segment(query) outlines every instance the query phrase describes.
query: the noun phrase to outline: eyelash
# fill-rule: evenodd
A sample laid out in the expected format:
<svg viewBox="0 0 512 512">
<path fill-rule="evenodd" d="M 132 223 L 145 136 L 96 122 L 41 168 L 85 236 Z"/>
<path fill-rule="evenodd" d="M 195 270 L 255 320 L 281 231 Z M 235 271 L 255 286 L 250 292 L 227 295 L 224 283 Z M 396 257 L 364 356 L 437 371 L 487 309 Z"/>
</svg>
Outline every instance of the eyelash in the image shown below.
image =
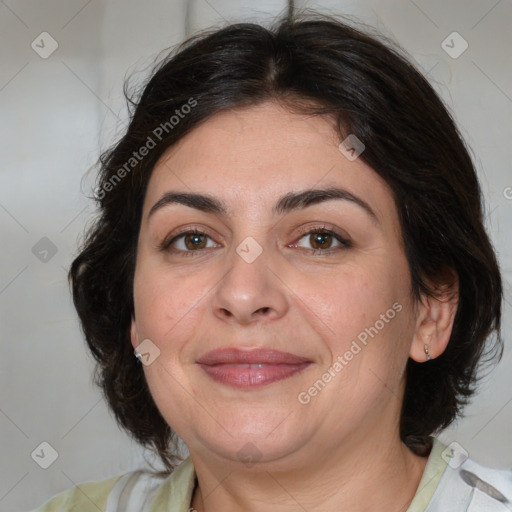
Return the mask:
<svg viewBox="0 0 512 512">
<path fill-rule="evenodd" d="M 315 255 L 324 255 L 346 249 L 351 247 L 351 243 L 338 233 L 323 226 L 310 229 L 306 228 L 302 231 L 300 237 L 295 244 L 307 235 L 320 234 L 330 235 L 341 244 L 340 246 L 326 249 L 304 249 Z M 173 243 L 179 239 L 187 235 L 199 235 L 211 238 L 207 233 L 196 229 L 190 229 L 177 234 L 170 239 L 163 240 L 160 249 L 164 251 L 169 251 L 173 253 L 179 253 L 185 256 L 195 256 L 201 253 L 205 249 L 189 250 L 185 250 L 170 248 Z"/>
</svg>

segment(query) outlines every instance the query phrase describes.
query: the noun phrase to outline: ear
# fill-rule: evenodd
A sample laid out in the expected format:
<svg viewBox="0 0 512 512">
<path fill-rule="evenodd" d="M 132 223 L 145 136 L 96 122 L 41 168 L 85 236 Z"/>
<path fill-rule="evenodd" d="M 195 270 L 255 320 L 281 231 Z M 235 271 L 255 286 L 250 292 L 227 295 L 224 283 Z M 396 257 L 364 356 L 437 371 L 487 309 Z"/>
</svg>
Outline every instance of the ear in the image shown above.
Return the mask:
<svg viewBox="0 0 512 512">
<path fill-rule="evenodd" d="M 459 290 L 458 276 L 454 272 L 450 272 L 451 276 L 448 284 L 444 284 L 435 288 L 435 296 L 424 296 L 419 304 L 416 321 L 416 326 L 410 350 L 410 357 L 417 362 L 424 362 L 428 361 L 425 345 L 427 348 L 429 356 L 433 359 L 441 355 L 447 347 L 451 335 L 458 304 Z"/>
<path fill-rule="evenodd" d="M 134 318 L 132 318 L 130 329 L 130 331 L 131 343 L 134 349 L 139 345 L 137 333 L 136 323 Z"/>
</svg>

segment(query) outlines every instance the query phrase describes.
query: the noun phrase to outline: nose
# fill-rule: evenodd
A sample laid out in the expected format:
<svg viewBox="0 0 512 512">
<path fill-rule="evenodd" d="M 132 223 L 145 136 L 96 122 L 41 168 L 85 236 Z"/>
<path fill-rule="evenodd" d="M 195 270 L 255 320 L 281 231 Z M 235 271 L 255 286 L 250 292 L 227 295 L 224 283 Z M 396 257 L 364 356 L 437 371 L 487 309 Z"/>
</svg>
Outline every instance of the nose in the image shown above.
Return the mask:
<svg viewBox="0 0 512 512">
<path fill-rule="evenodd" d="M 233 252 L 227 263 L 230 267 L 216 287 L 212 297 L 212 303 L 213 313 L 223 321 L 245 325 L 253 323 L 275 320 L 285 315 L 289 306 L 286 294 L 287 287 L 279 277 L 277 268 L 271 268 L 269 250 L 264 250 L 253 261 L 244 258 L 242 253 Z"/>
</svg>

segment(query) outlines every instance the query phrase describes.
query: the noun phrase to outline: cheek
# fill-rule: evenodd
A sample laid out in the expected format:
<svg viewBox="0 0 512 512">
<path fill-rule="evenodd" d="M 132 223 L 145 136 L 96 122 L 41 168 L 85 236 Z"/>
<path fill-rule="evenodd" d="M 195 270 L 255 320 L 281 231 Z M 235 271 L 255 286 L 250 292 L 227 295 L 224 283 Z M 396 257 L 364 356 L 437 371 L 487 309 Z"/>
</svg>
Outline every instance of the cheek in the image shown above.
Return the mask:
<svg viewBox="0 0 512 512">
<path fill-rule="evenodd" d="M 151 338 L 156 344 L 165 348 L 168 340 L 173 340 L 174 346 L 189 325 L 194 319 L 209 289 L 203 278 L 192 276 L 185 278 L 178 278 L 169 271 L 156 265 L 141 265 L 136 272 L 134 282 L 134 292 L 135 314 L 138 336 Z"/>
<path fill-rule="evenodd" d="M 325 348 L 329 355 L 324 360 L 322 371 L 336 375 L 335 382 L 324 398 L 330 394 L 344 396 L 347 406 L 352 410 L 373 406 L 385 397 L 386 389 L 396 389 L 401 379 L 408 356 L 413 324 L 411 320 L 410 284 L 406 262 L 396 258 L 394 265 L 375 259 L 368 265 L 349 265 L 320 279 L 301 279 L 300 297 L 307 298 L 306 313 L 325 342 Z M 354 391 L 355 381 L 359 392 Z M 348 397 L 345 393 L 347 389 L 351 390 Z"/>
<path fill-rule="evenodd" d="M 152 396 L 163 417 L 169 422 L 182 422 L 186 425 L 195 421 L 187 415 L 190 408 L 190 393 L 182 393 L 188 378 L 182 364 L 181 358 L 188 339 L 192 337 L 197 327 L 201 300 L 206 292 L 205 287 L 200 285 L 194 277 L 178 278 L 167 269 L 141 261 L 134 278 L 134 295 L 137 342 L 148 339 L 158 348 L 158 356 L 152 364 L 142 367 Z M 181 410 L 179 417 L 174 413 Z"/>
<path fill-rule="evenodd" d="M 303 304 L 302 309 L 309 311 L 309 315 L 319 327 L 320 331 L 325 333 L 329 339 L 337 340 L 342 348 L 347 341 L 355 338 L 362 332 L 378 323 L 378 327 L 382 327 L 382 322 L 395 318 L 397 305 L 393 310 L 393 303 L 401 303 L 407 291 L 407 280 L 399 279 L 393 269 L 374 264 L 366 267 L 354 265 L 339 268 L 332 272 L 299 277 L 296 281 L 295 292 Z M 380 319 L 384 314 L 384 320 Z"/>
</svg>

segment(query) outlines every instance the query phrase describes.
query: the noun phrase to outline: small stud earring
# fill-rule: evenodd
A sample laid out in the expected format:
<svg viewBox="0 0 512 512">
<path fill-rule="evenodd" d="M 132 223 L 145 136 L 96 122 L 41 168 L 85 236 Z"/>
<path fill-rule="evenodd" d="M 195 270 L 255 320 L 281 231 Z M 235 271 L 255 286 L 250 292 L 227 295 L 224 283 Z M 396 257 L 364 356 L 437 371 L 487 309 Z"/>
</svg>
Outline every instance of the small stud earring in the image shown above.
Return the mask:
<svg viewBox="0 0 512 512">
<path fill-rule="evenodd" d="M 428 349 L 428 347 L 425 343 L 424 348 L 424 350 L 426 355 L 427 361 L 431 360 L 432 359 L 430 355 Z"/>
</svg>

